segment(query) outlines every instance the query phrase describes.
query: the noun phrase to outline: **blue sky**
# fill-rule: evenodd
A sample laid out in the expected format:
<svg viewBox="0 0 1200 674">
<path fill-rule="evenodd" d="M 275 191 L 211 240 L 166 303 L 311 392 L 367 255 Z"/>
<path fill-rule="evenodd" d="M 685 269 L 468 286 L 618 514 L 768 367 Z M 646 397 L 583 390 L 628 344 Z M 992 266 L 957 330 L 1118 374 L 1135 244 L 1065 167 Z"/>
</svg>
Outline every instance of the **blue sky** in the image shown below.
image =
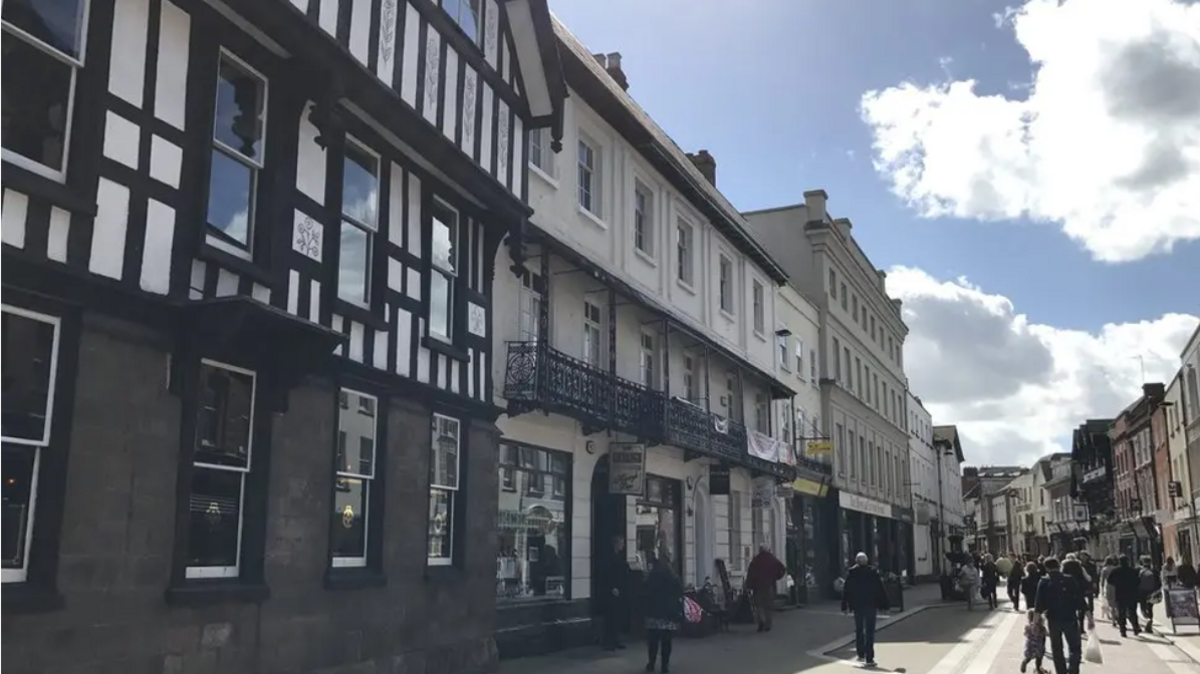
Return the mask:
<svg viewBox="0 0 1200 674">
<path fill-rule="evenodd" d="M 718 187 L 743 211 L 799 203 L 806 189 L 825 188 L 833 216 L 851 218 L 855 235 L 876 266 L 889 270 L 888 291 L 905 300 L 905 373 L 938 422 L 959 424 L 971 463 L 1014 463 L 1064 449 L 1071 430 L 1088 417 L 1111 417 L 1138 396 L 1144 380 L 1170 381 L 1200 313 L 1200 78 L 1200 5 L 1183 0 L 704 0 L 550 0 L 551 8 L 593 52 L 621 52 L 632 95 L 685 150 L 708 149 L 717 160 Z"/>
<path fill-rule="evenodd" d="M 732 12 L 733 2 L 712 0 L 551 0 L 551 8 L 592 51 L 621 51 L 632 94 L 686 151 L 708 148 L 718 160 L 718 184 L 738 207 L 747 210 L 800 202 L 804 190 L 823 186 L 829 193 L 831 211 L 854 222 L 856 235 L 877 266 L 912 265 L 943 279 L 966 275 L 972 283 L 1006 296 L 1034 322 L 1094 331 L 1106 323 L 1139 321 L 1174 311 L 1193 313 L 1200 309 L 1196 288 L 1200 281 L 1200 243 L 1177 244 L 1173 253 L 1120 264 L 1099 263 L 1053 224 L 923 219 L 889 191 L 887 182 L 871 168 L 871 131 L 859 116 L 863 92 L 911 81 L 921 84 L 968 78 L 978 81 L 977 93 L 1023 98 L 1033 70 L 1027 55 L 1010 32 L 998 29 L 993 15 L 1005 10 L 1005 0 L 759 0 L 743 3 L 755 11 Z"/>
</svg>

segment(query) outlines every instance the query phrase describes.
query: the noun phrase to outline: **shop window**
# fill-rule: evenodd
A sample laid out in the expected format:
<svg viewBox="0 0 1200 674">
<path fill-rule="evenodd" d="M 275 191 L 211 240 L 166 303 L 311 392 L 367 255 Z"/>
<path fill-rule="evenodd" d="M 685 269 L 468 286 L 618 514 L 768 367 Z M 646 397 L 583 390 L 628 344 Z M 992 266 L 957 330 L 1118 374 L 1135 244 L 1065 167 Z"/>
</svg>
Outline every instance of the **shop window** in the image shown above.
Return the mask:
<svg viewBox="0 0 1200 674">
<path fill-rule="evenodd" d="M 429 502 L 427 522 L 427 563 L 432 566 L 448 566 L 453 564 L 457 534 L 456 529 L 456 508 L 460 505 L 459 476 L 461 441 L 461 421 L 435 413 L 432 422 L 432 442 L 431 449 Z"/>
<path fill-rule="evenodd" d="M 4 305 L 3 310 L 3 461 L 3 517 L 2 536 L 3 562 L 2 577 L 4 583 L 27 581 L 37 501 L 39 469 L 51 440 L 51 424 L 60 332 L 60 319 Z"/>
<path fill-rule="evenodd" d="M 367 565 L 368 547 L 375 547 L 379 542 L 370 540 L 368 524 L 374 515 L 371 501 L 375 499 L 376 458 L 378 425 L 375 414 L 377 399 L 373 396 L 342 388 L 339 395 L 343 401 L 338 413 L 338 436 L 335 451 L 335 466 L 332 522 L 330 535 L 331 565 L 335 567 L 362 567 Z"/>
<path fill-rule="evenodd" d="M 519 601 L 566 597 L 567 593 L 570 544 L 568 485 L 571 478 L 571 456 L 565 453 L 511 444 L 500 444 L 500 478 L 498 502 L 496 596 L 498 601 Z"/>
<path fill-rule="evenodd" d="M 649 570 L 651 559 L 665 559 L 678 575 L 682 576 L 682 557 L 680 553 L 680 529 L 682 520 L 679 511 L 679 483 L 665 478 L 647 476 L 645 496 L 636 502 L 636 531 L 637 553 L 642 569 Z"/>
</svg>

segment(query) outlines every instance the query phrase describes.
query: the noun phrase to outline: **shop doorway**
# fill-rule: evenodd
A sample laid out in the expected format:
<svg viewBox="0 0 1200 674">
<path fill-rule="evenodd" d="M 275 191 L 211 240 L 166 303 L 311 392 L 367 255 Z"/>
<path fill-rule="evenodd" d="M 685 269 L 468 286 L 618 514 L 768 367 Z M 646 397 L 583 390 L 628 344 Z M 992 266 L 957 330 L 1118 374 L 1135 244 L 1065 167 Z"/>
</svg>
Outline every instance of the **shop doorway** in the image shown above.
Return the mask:
<svg viewBox="0 0 1200 674">
<path fill-rule="evenodd" d="M 624 496 L 609 494 L 609 462 L 607 456 L 603 456 L 598 461 L 593 473 L 591 484 L 591 551 L 592 565 L 590 577 L 591 589 L 591 609 L 593 616 L 600 613 L 601 604 L 597 600 L 601 593 L 600 585 L 604 571 L 601 567 L 612 555 L 613 538 L 617 536 L 627 539 L 626 520 L 626 501 Z"/>
</svg>

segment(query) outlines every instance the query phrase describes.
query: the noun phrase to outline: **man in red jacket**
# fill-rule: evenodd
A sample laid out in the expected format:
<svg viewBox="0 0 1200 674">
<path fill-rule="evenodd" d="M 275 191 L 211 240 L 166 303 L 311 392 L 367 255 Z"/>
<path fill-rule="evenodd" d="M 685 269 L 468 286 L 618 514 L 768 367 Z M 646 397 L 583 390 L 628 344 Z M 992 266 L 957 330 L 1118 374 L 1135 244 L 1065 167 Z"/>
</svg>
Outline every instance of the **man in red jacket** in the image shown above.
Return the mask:
<svg viewBox="0 0 1200 674">
<path fill-rule="evenodd" d="M 773 623 L 773 605 L 775 594 L 775 583 L 786 575 L 786 566 L 772 554 L 767 545 L 763 544 L 747 569 L 745 587 L 751 591 L 759 632 L 770 631 Z"/>
</svg>

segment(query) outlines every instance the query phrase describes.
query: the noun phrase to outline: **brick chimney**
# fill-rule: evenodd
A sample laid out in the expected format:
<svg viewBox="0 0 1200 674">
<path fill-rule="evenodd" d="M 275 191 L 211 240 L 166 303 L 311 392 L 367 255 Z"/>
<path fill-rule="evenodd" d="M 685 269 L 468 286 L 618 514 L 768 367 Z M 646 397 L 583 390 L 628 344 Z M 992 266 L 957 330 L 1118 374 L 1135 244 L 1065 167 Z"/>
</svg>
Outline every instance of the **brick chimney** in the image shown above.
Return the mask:
<svg viewBox="0 0 1200 674">
<path fill-rule="evenodd" d="M 714 159 L 707 149 L 702 149 L 695 153 L 687 153 L 687 156 L 696 167 L 712 185 L 716 186 L 716 163 Z"/>
<path fill-rule="evenodd" d="M 1142 387 L 1144 397 L 1152 399 L 1160 400 L 1165 397 L 1165 385 L 1162 383 L 1145 383 Z"/>
<path fill-rule="evenodd" d="M 843 218 L 836 218 L 833 222 L 835 229 L 843 238 L 848 240 L 851 238 L 852 224 L 849 218 Z"/>
<path fill-rule="evenodd" d="M 607 54 L 592 54 L 596 60 L 606 71 L 609 75 L 623 90 L 627 91 L 629 86 L 627 78 L 621 67 L 621 55 L 618 51 Z"/>
</svg>

